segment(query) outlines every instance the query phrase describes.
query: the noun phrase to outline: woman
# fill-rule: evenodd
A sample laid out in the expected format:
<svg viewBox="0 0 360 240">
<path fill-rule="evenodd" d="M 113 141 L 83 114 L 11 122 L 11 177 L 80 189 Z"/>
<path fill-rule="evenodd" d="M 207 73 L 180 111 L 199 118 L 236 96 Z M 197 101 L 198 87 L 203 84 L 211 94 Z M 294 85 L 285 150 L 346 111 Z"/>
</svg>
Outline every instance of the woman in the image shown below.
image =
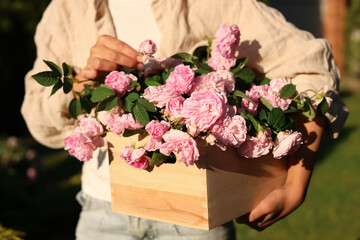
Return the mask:
<svg viewBox="0 0 360 240">
<path fill-rule="evenodd" d="M 206 36 L 214 36 L 216 30 L 222 23 L 239 25 L 241 35 L 241 43 L 238 49 L 239 57 L 245 56 L 249 57 L 248 66 L 270 78 L 281 77 L 290 77 L 299 90 L 316 89 L 329 85 L 332 94 L 333 102 L 328 116 L 330 129 L 336 135 L 343 125 L 347 115 L 347 110 L 337 95 L 339 80 L 338 70 L 332 57 L 329 43 L 323 39 L 315 39 L 308 33 L 297 29 L 286 21 L 280 13 L 255 0 L 232 0 L 222 1 L 196 0 L 108 0 L 79 0 L 75 1 L 53 0 L 50 4 L 38 26 L 35 38 L 38 51 L 34 67 L 25 77 L 26 91 L 22 112 L 31 133 L 39 142 L 49 147 L 58 148 L 63 147 L 63 139 L 72 132 L 75 122 L 68 116 L 67 107 L 73 96 L 59 92 L 48 99 L 51 91 L 38 85 L 30 76 L 47 68 L 41 59 L 50 60 L 58 64 L 65 62 L 73 66 L 77 79 L 92 79 L 123 66 L 138 69 L 142 68 L 141 57 L 137 51 L 138 45 L 142 40 L 151 39 L 158 43 L 158 56 L 169 56 L 177 52 L 189 52 L 197 46 L 202 45 Z M 111 213 L 107 147 L 105 147 L 95 152 L 93 159 L 83 165 L 82 184 L 82 191 L 77 198 L 83 206 L 76 233 L 78 239 L 234 239 L 234 230 L 231 223 L 221 226 L 210 231 L 199 230 Z M 305 140 L 301 150 L 290 157 L 287 181 L 282 188 L 274 190 L 247 215 L 237 219 L 260 231 L 290 213 L 302 203 L 305 197 L 319 143 L 326 120 L 321 118 L 309 123 L 302 119 L 297 122 Z M 80 84 L 74 86 L 73 91 L 79 91 L 84 87 Z M 310 140 L 310 136 L 316 136 Z"/>
</svg>

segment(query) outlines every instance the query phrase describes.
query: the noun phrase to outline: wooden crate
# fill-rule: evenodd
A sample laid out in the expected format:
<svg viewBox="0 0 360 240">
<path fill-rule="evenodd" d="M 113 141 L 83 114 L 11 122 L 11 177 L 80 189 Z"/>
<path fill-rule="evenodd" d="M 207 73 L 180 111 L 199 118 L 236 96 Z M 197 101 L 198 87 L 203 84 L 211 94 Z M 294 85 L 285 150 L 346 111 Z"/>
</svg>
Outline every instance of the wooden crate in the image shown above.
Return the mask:
<svg viewBox="0 0 360 240">
<path fill-rule="evenodd" d="M 196 165 L 187 167 L 182 163 L 178 162 L 174 164 L 164 164 L 159 167 L 155 167 L 150 171 L 137 169 L 126 164 L 124 160 L 120 158 L 120 153 L 123 147 L 132 144 L 143 147 L 147 140 L 138 135 L 126 138 L 121 138 L 108 133 L 107 139 L 110 147 L 110 176 L 112 200 L 112 210 L 118 213 L 181 225 L 195 228 L 208 230 L 234 219 L 248 212 L 263 198 L 274 189 L 283 185 L 287 172 L 287 164 L 285 159 L 280 160 L 274 159 L 269 155 L 256 159 L 240 158 L 235 149 L 230 148 L 225 152 L 216 147 L 206 146 L 203 140 L 198 140 L 198 148 L 201 156 Z"/>
</svg>

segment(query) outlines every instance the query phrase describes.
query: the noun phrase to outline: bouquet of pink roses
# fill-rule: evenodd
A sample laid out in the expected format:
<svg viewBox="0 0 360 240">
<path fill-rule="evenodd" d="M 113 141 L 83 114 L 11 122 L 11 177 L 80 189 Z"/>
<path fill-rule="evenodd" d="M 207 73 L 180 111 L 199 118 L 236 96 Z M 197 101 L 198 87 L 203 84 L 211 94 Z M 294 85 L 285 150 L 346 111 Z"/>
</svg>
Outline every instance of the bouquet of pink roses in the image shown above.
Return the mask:
<svg viewBox="0 0 360 240">
<path fill-rule="evenodd" d="M 229 26 L 222 24 L 216 33 L 216 38 L 206 46 L 198 47 L 192 54 L 180 53 L 168 58 L 154 58 L 153 55 L 156 51 L 156 44 L 148 39 L 139 46 L 143 55 L 144 68 L 140 71 L 112 71 L 103 79 L 97 79 L 94 86 L 85 85 L 85 89 L 70 103 L 69 110 L 70 115 L 79 120 L 78 124 L 73 133 L 64 140 L 66 150 L 80 160 L 87 161 L 91 159 L 95 149 L 104 145 L 104 138 L 109 131 L 120 137 L 141 134 L 149 135 L 147 144 L 136 149 L 131 144 L 122 150 L 121 157 L 129 164 L 140 169 L 168 162 L 180 161 L 187 165 L 192 165 L 200 158 L 195 138 L 204 139 L 208 144 L 217 146 L 225 151 L 227 147 L 237 148 L 239 155 L 248 158 L 256 158 L 272 152 L 274 158 L 281 158 L 295 152 L 302 142 L 301 132 L 296 131 L 294 121 L 289 114 L 303 114 L 311 121 L 315 116 L 324 115 L 328 110 L 329 104 L 326 95 L 326 88 L 318 91 L 308 90 L 316 93 L 310 98 L 306 92 L 298 93 L 290 79 L 272 79 L 256 76 L 253 70 L 246 66 L 247 58 L 236 59 L 235 53 L 240 40 L 240 31 L 236 25 Z M 67 93 L 71 92 L 73 81 L 79 81 L 71 77 L 71 67 L 64 63 L 62 69 L 53 63 L 45 60 L 51 71 L 41 72 L 32 77 L 43 86 L 53 86 L 52 95 L 61 88 Z"/>
</svg>

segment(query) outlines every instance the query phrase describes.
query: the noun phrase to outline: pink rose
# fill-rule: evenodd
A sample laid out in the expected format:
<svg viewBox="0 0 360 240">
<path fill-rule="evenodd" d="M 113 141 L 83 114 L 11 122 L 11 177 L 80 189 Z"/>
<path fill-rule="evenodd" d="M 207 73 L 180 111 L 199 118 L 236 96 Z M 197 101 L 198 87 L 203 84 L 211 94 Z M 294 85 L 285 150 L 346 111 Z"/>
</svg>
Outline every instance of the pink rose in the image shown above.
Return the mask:
<svg viewBox="0 0 360 240">
<path fill-rule="evenodd" d="M 250 136 L 248 135 L 246 139 L 238 149 L 238 153 L 242 156 L 248 158 L 257 158 L 264 155 L 268 154 L 273 145 L 273 143 L 271 139 L 270 133 L 266 132 L 259 131 L 257 137 Z"/>
<path fill-rule="evenodd" d="M 280 92 L 283 86 L 285 86 L 287 83 L 286 79 L 272 79 L 270 82 L 269 88 L 268 88 L 267 92 L 262 95 L 262 97 L 266 99 L 274 108 L 280 108 L 284 111 L 288 109 L 288 108 L 291 103 L 291 99 L 287 98 L 286 99 L 280 98 Z"/>
<path fill-rule="evenodd" d="M 280 93 L 281 89 L 286 85 L 288 84 L 287 80 L 285 79 L 273 79 L 270 81 L 269 88 L 269 89 L 271 92 Z"/>
<path fill-rule="evenodd" d="M 291 99 L 286 99 L 280 98 L 280 94 L 278 93 L 268 93 L 267 95 L 263 96 L 274 108 L 279 108 L 283 110 L 283 111 L 287 110 L 289 106 L 291 103 Z"/>
<path fill-rule="evenodd" d="M 154 59 L 149 59 L 143 69 L 145 77 L 151 74 L 155 74 L 160 73 L 163 71 L 167 71 L 177 66 L 178 65 L 182 64 L 182 61 L 179 59 L 158 57 Z"/>
<path fill-rule="evenodd" d="M 227 145 L 230 145 L 237 148 L 246 140 L 246 136 L 247 130 L 246 123 L 245 119 L 241 116 L 240 115 L 236 115 L 232 117 L 226 117 L 225 119 L 221 119 L 215 123 L 212 129 L 213 133 L 216 138 L 216 142 L 219 147 L 223 150 L 225 150 Z"/>
<path fill-rule="evenodd" d="M 259 105 L 260 101 L 260 97 L 265 96 L 269 88 L 269 86 L 267 85 L 253 85 L 250 89 L 250 90 L 245 91 L 245 93 L 252 101 L 252 102 L 248 100 L 245 98 L 242 99 L 242 107 L 246 109 L 250 114 L 255 115 L 257 114 L 257 109 Z"/>
<path fill-rule="evenodd" d="M 125 130 L 125 125 L 121 115 L 121 111 L 120 107 L 117 106 L 110 111 L 99 111 L 97 117 L 101 123 L 105 125 L 107 129 L 111 131 L 114 134 L 118 136 L 122 136 L 122 135 Z"/>
<path fill-rule="evenodd" d="M 171 121 L 174 121 L 182 117 L 181 115 L 181 111 L 185 98 L 181 96 L 177 98 L 171 100 L 166 103 L 166 111 Z M 179 123 L 182 124 L 184 124 L 184 120 L 182 118 Z"/>
<path fill-rule="evenodd" d="M 174 70 L 170 74 L 167 80 L 166 79 L 166 84 L 168 88 L 172 88 L 179 92 L 179 93 L 184 94 L 188 92 L 191 88 L 193 84 L 195 74 L 194 71 L 192 71 L 190 67 L 183 64 L 179 64 L 181 65 L 176 66 Z"/>
<path fill-rule="evenodd" d="M 146 40 L 142 42 L 140 46 L 140 52 L 141 52 L 145 55 L 151 56 L 156 53 L 157 49 L 157 47 L 155 43 L 151 40 Z"/>
<path fill-rule="evenodd" d="M 211 51 L 211 56 L 208 60 L 207 63 L 212 69 L 216 71 L 219 70 L 230 70 L 236 63 L 236 59 L 235 57 L 231 58 L 227 58 L 221 55 L 221 53 L 216 49 L 215 49 Z"/>
<path fill-rule="evenodd" d="M 159 122 L 158 120 L 152 120 L 147 124 L 145 128 L 151 137 L 158 139 L 162 139 L 162 136 L 169 130 L 170 126 L 170 125 L 168 122 L 164 121 Z"/>
<path fill-rule="evenodd" d="M 164 85 L 160 86 L 150 86 L 144 90 L 143 98 L 144 98 L 150 102 L 154 103 L 157 107 L 162 108 L 164 107 L 167 102 L 173 99 L 180 97 L 181 95 L 179 92 L 172 88 L 171 87 L 170 89 L 168 85 Z"/>
<path fill-rule="evenodd" d="M 82 133 L 88 135 L 86 136 L 90 137 L 93 143 L 96 147 L 102 147 L 104 144 L 103 138 L 100 136 L 103 132 L 104 131 L 103 127 L 95 118 L 89 117 L 83 117 L 85 118 L 80 118 L 79 128 Z"/>
<path fill-rule="evenodd" d="M 184 102 L 181 114 L 184 118 L 188 126 L 195 125 L 199 130 L 204 132 L 210 129 L 215 122 L 224 115 L 227 109 L 227 99 L 225 95 L 220 93 L 212 92 L 202 92 L 200 93 L 193 93 L 190 98 L 186 99 Z"/>
<path fill-rule="evenodd" d="M 159 149 L 162 144 L 162 136 L 169 130 L 170 126 L 170 124 L 168 122 L 164 121 L 159 122 L 158 120 L 153 120 L 147 124 L 145 128 L 148 133 L 149 133 L 150 137 L 145 148 L 148 151 L 152 151 L 158 149 Z"/>
<path fill-rule="evenodd" d="M 135 76 L 132 74 L 127 74 L 124 72 L 112 71 L 106 76 L 105 80 L 105 84 L 112 88 L 115 91 L 121 95 L 119 96 L 123 96 L 124 95 L 126 91 L 130 91 L 134 88 L 133 87 L 129 87 L 132 82 L 137 80 L 136 76 Z"/>
<path fill-rule="evenodd" d="M 234 91 L 235 87 L 235 80 L 234 76 L 231 72 L 224 70 L 220 70 L 215 72 L 211 72 L 208 74 L 203 74 L 199 76 L 195 79 L 194 84 L 190 91 L 190 93 L 196 92 L 213 91 L 214 91 L 222 93 L 229 93 Z"/>
<path fill-rule="evenodd" d="M 99 111 L 97 114 L 97 118 L 102 124 L 106 126 L 111 122 L 114 115 L 121 115 L 121 109 L 117 104 L 114 108 L 109 111 Z"/>
<path fill-rule="evenodd" d="M 230 25 L 222 24 L 219 28 L 216 33 L 216 38 L 213 43 L 213 46 L 211 52 L 211 56 L 208 60 L 208 65 L 214 70 L 228 70 L 236 64 L 235 52 L 240 40 L 240 32 L 237 25 Z"/>
<path fill-rule="evenodd" d="M 214 42 L 215 42 L 217 50 L 221 53 L 221 55 L 227 58 L 233 58 L 235 54 L 235 52 L 240 40 L 240 32 L 238 26 L 234 24 L 230 26 L 222 23 L 216 33 L 216 38 Z"/>
<path fill-rule="evenodd" d="M 200 155 L 195 141 L 188 133 L 178 130 L 172 129 L 164 134 L 163 138 L 165 142 L 160 148 L 160 152 L 168 157 L 172 152 L 177 155 L 177 160 L 184 163 L 186 166 L 195 164 L 193 163 L 198 160 Z"/>
<path fill-rule="evenodd" d="M 142 170 L 146 169 L 150 160 L 150 158 L 145 155 L 145 150 L 141 148 L 134 150 L 132 146 L 125 146 L 121 152 L 120 156 L 124 159 L 126 163 L 132 166 L 141 170 Z"/>
<path fill-rule="evenodd" d="M 277 136 L 274 144 L 273 153 L 274 158 L 279 159 L 285 156 L 290 155 L 296 151 L 300 146 L 302 143 L 302 135 L 301 133 L 296 131 L 291 133 L 290 131 L 283 131 L 285 132 L 280 132 Z"/>
<path fill-rule="evenodd" d="M 135 130 L 140 129 L 144 127 L 145 126 L 137 121 L 135 123 L 135 121 L 131 113 L 127 113 L 129 114 L 124 114 L 121 116 L 121 120 L 123 123 L 126 129 Z"/>
<path fill-rule="evenodd" d="M 99 111 L 97 114 L 97 118 L 102 124 L 106 126 L 110 122 L 112 117 L 113 117 L 113 113 L 112 113 L 109 111 Z"/>
<path fill-rule="evenodd" d="M 65 145 L 64 149 L 68 151 L 71 155 L 75 156 L 78 160 L 83 161 L 88 161 L 92 158 L 94 150 L 97 148 L 94 144 L 91 138 L 85 134 L 82 134 L 80 128 L 78 127 L 74 130 L 73 134 L 69 136 L 64 139 L 64 145 Z"/>
<path fill-rule="evenodd" d="M 146 151 L 154 151 L 158 149 L 162 146 L 162 140 L 160 139 L 161 140 L 151 137 L 150 137 L 148 141 L 147 142 L 147 143 L 144 148 L 145 148 Z"/>
<path fill-rule="evenodd" d="M 102 131 L 104 130 L 103 127 L 96 119 L 91 117 L 86 117 L 88 118 L 82 118 L 84 119 L 80 120 L 79 126 L 82 132 L 91 137 L 98 135 L 99 135 L 104 132 Z"/>
<path fill-rule="evenodd" d="M 109 122 L 108 121 L 107 127 L 112 133 L 118 136 L 122 136 L 124 132 L 126 127 L 124 122 L 121 116 L 121 115 L 114 114 Z"/>
</svg>

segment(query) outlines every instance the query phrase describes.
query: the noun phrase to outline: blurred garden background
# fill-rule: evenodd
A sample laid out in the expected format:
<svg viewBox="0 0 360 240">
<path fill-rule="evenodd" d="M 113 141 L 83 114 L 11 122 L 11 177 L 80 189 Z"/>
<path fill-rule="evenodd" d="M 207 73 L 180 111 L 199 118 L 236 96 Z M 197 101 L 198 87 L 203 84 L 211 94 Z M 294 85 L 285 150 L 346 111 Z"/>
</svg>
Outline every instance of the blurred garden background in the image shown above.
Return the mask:
<svg viewBox="0 0 360 240">
<path fill-rule="evenodd" d="M 74 232 L 80 209 L 74 195 L 80 190 L 81 163 L 68 155 L 65 151 L 49 149 L 38 144 L 29 134 L 20 113 L 20 108 L 24 93 L 23 79 L 27 71 L 31 69 L 36 53 L 33 38 L 36 26 L 50 0 L 0 0 L 0 77 L 1 81 L 0 94 L 2 109 L 0 121 L 0 239 L 62 239 L 74 239 Z M 276 0 L 268 0 L 267 3 L 283 12 L 286 18 L 300 28 L 312 32 L 315 36 L 328 38 L 334 47 L 334 55 L 342 71 L 341 95 L 351 112 L 344 128 L 338 139 L 332 140 L 327 134 L 323 139 L 319 155 L 305 203 L 288 217 L 262 232 L 258 232 L 245 226 L 237 225 L 238 239 L 360 239 L 360 103 L 360 0 L 294 0 L 290 1 Z"/>
</svg>

